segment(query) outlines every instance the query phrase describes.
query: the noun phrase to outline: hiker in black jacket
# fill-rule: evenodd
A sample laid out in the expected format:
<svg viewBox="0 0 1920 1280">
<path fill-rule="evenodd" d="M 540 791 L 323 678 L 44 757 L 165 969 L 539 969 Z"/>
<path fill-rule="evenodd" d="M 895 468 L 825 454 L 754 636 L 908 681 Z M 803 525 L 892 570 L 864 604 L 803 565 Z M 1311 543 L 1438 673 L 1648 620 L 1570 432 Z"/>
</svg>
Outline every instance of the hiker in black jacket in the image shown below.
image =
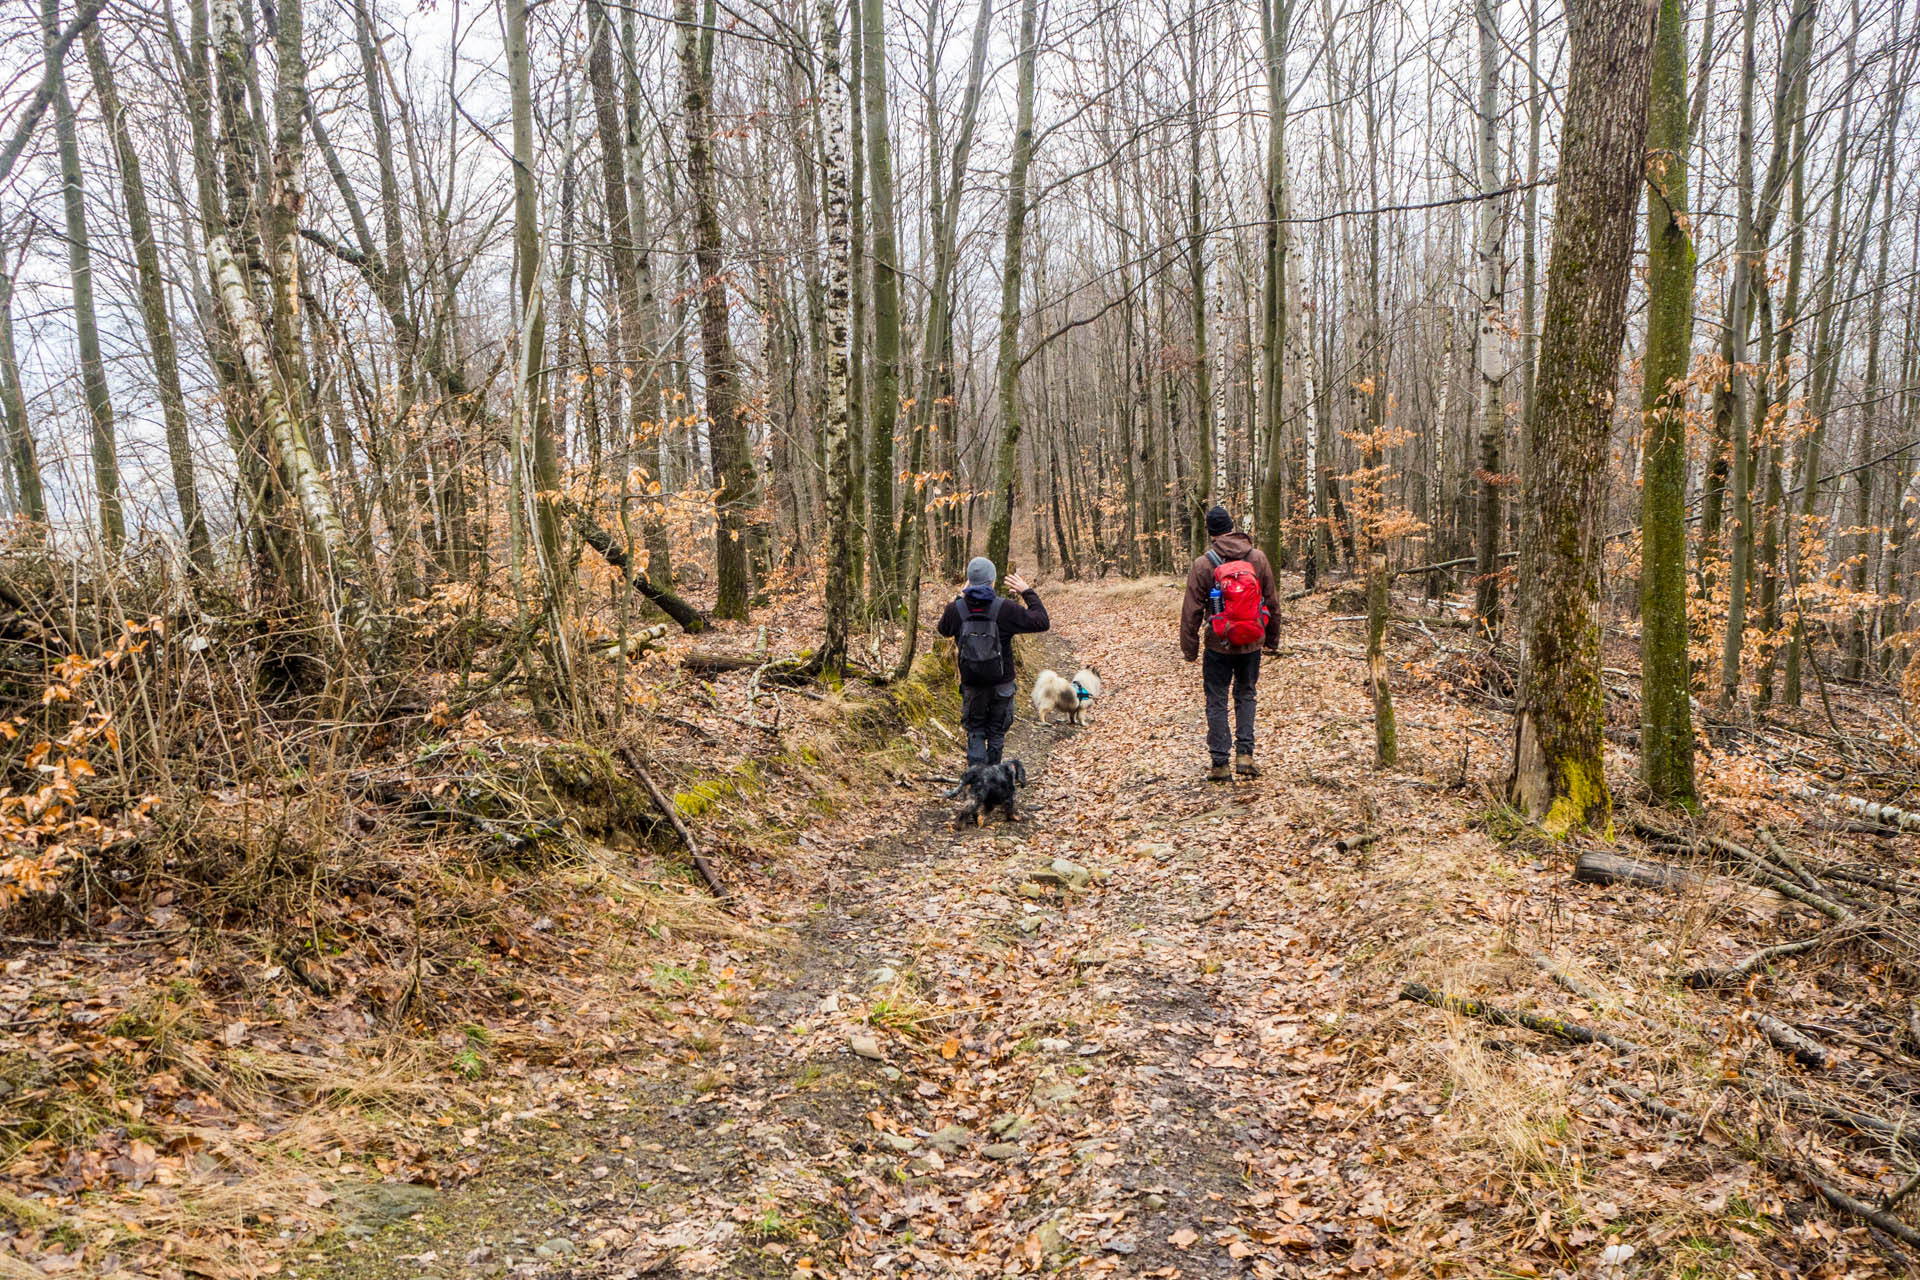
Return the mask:
<svg viewBox="0 0 1920 1280">
<path fill-rule="evenodd" d="M 990 560 L 978 556 L 968 564 L 966 589 L 945 609 L 938 626 L 939 635 L 957 640 L 963 723 L 968 735 L 968 766 L 1000 763 L 1005 736 L 1013 721 L 1016 684 L 1011 638 L 1016 634 L 1046 632 L 1050 626 L 1048 615 L 1036 592 L 1017 574 L 1008 573 L 1005 584 L 1020 600 L 1000 597 L 993 588 L 997 570 Z"/>
</svg>

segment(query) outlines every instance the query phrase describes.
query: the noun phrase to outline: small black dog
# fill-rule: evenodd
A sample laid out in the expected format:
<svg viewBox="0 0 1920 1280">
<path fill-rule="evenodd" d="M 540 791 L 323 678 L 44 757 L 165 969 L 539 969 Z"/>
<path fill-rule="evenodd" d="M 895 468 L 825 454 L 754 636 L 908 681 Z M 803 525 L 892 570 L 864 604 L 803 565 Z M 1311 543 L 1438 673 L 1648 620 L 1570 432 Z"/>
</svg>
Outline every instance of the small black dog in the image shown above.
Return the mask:
<svg viewBox="0 0 1920 1280">
<path fill-rule="evenodd" d="M 953 825 L 956 831 L 969 822 L 983 826 L 988 814 L 995 808 L 1003 808 L 1008 822 L 1018 821 L 1015 812 L 1016 788 L 1027 784 L 1027 778 L 1022 761 L 1016 759 L 1002 763 L 969 767 L 961 777 L 959 783 L 945 798 L 952 798 L 968 791 L 971 797 L 956 816 Z"/>
</svg>

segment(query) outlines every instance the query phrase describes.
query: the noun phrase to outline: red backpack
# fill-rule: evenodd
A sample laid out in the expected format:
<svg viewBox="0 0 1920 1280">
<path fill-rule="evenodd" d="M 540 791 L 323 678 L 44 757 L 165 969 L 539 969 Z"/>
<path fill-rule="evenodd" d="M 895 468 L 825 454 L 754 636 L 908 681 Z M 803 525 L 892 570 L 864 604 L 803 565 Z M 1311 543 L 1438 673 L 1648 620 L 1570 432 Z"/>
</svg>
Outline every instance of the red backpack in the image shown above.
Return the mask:
<svg viewBox="0 0 1920 1280">
<path fill-rule="evenodd" d="M 1205 556 L 1214 566 L 1214 581 L 1219 603 L 1211 621 L 1214 635 L 1229 645 L 1238 647 L 1258 644 L 1264 640 L 1270 616 L 1256 571 L 1251 563 L 1245 560 L 1225 560 L 1217 550 L 1209 548 Z"/>
</svg>

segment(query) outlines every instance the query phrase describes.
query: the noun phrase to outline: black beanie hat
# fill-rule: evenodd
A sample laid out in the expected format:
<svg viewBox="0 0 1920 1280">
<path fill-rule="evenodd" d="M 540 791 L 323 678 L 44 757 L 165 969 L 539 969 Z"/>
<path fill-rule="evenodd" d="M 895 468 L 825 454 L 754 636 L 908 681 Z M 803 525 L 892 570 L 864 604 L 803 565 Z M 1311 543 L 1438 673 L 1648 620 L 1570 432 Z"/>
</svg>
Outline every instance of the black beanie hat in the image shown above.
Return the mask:
<svg viewBox="0 0 1920 1280">
<path fill-rule="evenodd" d="M 1206 532 L 1211 536 L 1218 536 L 1232 531 L 1234 524 L 1232 517 L 1224 507 L 1216 505 L 1207 512 L 1205 519 Z"/>
</svg>

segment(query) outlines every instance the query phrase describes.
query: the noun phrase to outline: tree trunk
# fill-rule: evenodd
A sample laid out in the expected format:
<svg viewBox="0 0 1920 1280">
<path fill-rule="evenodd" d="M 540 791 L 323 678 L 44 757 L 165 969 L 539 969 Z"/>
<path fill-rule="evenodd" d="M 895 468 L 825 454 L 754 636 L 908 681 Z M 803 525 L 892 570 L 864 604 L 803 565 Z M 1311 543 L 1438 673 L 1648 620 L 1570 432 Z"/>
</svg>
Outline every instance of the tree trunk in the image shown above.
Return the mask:
<svg viewBox="0 0 1920 1280">
<path fill-rule="evenodd" d="M 1775 671 L 1780 654 L 1781 600 L 1787 574 L 1782 558 L 1793 554 L 1785 544 L 1793 535 L 1786 508 L 1785 479 L 1785 450 L 1781 441 L 1785 419 L 1784 402 L 1779 419 L 1771 424 L 1765 544 L 1762 555 L 1762 629 L 1775 640 L 1769 644 L 1760 673 L 1757 700 L 1761 706 L 1771 705 L 1774 695 Z M 1805 240 L 1805 194 L 1806 122 L 1804 114 L 1794 123 L 1797 134 L 1791 178 L 1791 214 L 1787 284 L 1781 323 L 1770 368 L 1766 370 L 1771 397 L 1786 399 L 1800 312 Z"/>
<path fill-rule="evenodd" d="M 1024 244 L 1028 206 L 1027 180 L 1034 139 L 1035 64 L 1039 42 L 1037 0 L 1022 0 L 1017 79 L 1017 114 L 1009 176 L 1004 237 L 998 349 L 998 390 L 1001 424 L 995 455 L 992 502 L 986 553 L 1003 577 L 1007 569 L 1013 511 L 1017 490 L 1017 463 L 1021 424 L 1019 409 L 1019 347 Z"/>
<path fill-rule="evenodd" d="M 1797 708 L 1801 701 L 1803 652 L 1808 641 L 1798 588 L 1804 568 L 1802 546 L 1814 534 L 1821 482 L 1821 454 L 1826 421 L 1825 389 L 1831 385 L 1834 336 L 1838 323 L 1834 312 L 1844 228 L 1844 204 L 1850 166 L 1858 39 L 1862 23 L 1861 8 L 1856 4 L 1845 53 L 1843 98 L 1829 194 L 1827 244 L 1824 252 L 1820 294 L 1815 309 L 1817 319 L 1809 369 L 1811 387 L 1805 412 L 1808 424 L 1797 471 L 1800 494 L 1799 518 L 1787 541 L 1788 592 L 1793 602 L 1793 617 L 1783 673 L 1783 701 Z"/>
<path fill-rule="evenodd" d="M 1475 0 L 1479 52 L 1478 141 L 1477 153 L 1479 186 L 1477 257 L 1480 318 L 1476 349 L 1480 417 L 1479 482 L 1476 511 L 1475 613 L 1487 635 L 1497 634 L 1500 624 L 1499 544 L 1503 519 L 1501 492 L 1505 435 L 1504 386 L 1506 359 L 1501 318 L 1504 269 L 1500 205 L 1495 195 L 1500 187 L 1496 133 L 1498 114 L 1498 35 L 1495 0 Z"/>
<path fill-rule="evenodd" d="M 857 0 L 862 44 L 863 114 L 870 201 L 868 208 L 870 233 L 871 299 L 874 345 L 867 404 L 868 489 L 870 569 L 869 597 L 875 616 L 891 616 L 899 607 L 899 585 L 895 577 L 894 505 L 895 437 L 900 396 L 900 337 L 899 270 L 886 81 L 887 64 L 884 41 L 883 0 Z"/>
<path fill-rule="evenodd" d="M 825 136 L 824 184 L 827 251 L 825 314 L 825 422 L 827 551 L 825 593 L 826 625 L 821 654 L 821 668 L 835 677 L 844 672 L 854 589 L 850 579 L 851 533 L 855 517 L 848 429 L 848 317 L 850 297 L 849 168 L 847 129 L 847 93 L 841 61 L 841 37 L 835 0 L 820 0 L 819 13 L 824 56 L 822 113 Z"/>
<path fill-rule="evenodd" d="M 1880 438 L 1883 337 L 1894 215 L 1896 148 L 1907 80 L 1903 72 L 1912 70 L 1911 54 L 1891 58 L 1883 99 L 1887 104 L 1878 169 L 1880 205 L 1876 270 L 1869 293 L 1867 329 L 1868 348 L 1861 397 L 1862 444 L 1860 454 L 1861 468 L 1856 474 L 1855 528 L 1859 530 L 1854 551 L 1853 582 L 1856 599 L 1864 599 L 1878 580 L 1871 563 L 1881 534 L 1872 522 L 1873 459 Z M 1850 618 L 1847 673 L 1854 680 L 1865 676 L 1872 623 L 1878 609 L 1857 607 Z M 1900 48 L 1902 5 L 1895 4 L 1890 48 Z M 1895 494 L 1895 516 L 1900 515 Z"/>
<path fill-rule="evenodd" d="M 525 370 L 529 381 L 522 389 L 525 420 L 531 442 L 532 525 L 541 557 L 542 577 L 550 596 L 557 596 L 561 581 L 560 508 L 561 496 L 557 446 L 553 434 L 543 369 L 545 357 L 544 310 L 540 301 L 542 248 L 538 226 L 536 176 L 533 170 L 533 124 L 526 0 L 506 0 L 507 60 L 513 108 L 513 130 L 516 288 L 522 321 L 527 330 L 522 346 L 533 354 Z"/>
<path fill-rule="evenodd" d="M 645 179 L 644 106 L 639 75 L 639 51 L 633 9 L 625 6 L 622 11 L 625 165 L 630 223 L 634 236 L 638 310 L 634 335 L 636 358 L 644 362 L 638 373 L 639 418 L 651 424 L 652 480 L 646 499 L 642 530 L 647 552 L 649 577 L 666 589 L 673 583 L 671 548 L 664 508 L 671 485 L 669 417 L 663 392 L 666 370 L 651 250 L 652 244 Z"/>
<path fill-rule="evenodd" d="M 643 290 L 637 247 L 639 241 L 630 200 L 638 185 L 630 169 L 634 144 L 629 137 L 630 119 L 623 119 L 614 74 L 611 20 L 601 0 L 588 0 L 588 67 L 601 153 L 604 207 L 608 225 L 608 258 L 614 283 L 613 312 L 609 337 L 624 394 L 626 421 L 621 447 L 616 451 L 621 499 L 619 522 L 623 530 L 629 527 L 626 497 L 637 448 L 661 434 L 658 380 L 653 361 L 650 288 Z M 646 513 L 642 521 L 649 576 L 665 583 L 664 532 L 656 495 L 645 495 Z M 656 443 L 654 454 L 656 481 L 659 454 Z"/>
<path fill-rule="evenodd" d="M 1368 678 L 1374 713 L 1376 767 L 1385 768 L 1397 764 L 1397 729 L 1389 679 L 1389 664 L 1385 649 L 1385 637 L 1388 619 L 1388 595 L 1389 577 L 1385 547 L 1375 544 L 1367 547 L 1367 637 L 1366 658 Z M 1376 450 L 1369 465 L 1377 465 L 1378 454 Z"/>
<path fill-rule="evenodd" d="M 1267 92 L 1267 144 L 1264 180 L 1265 243 L 1260 418 L 1250 459 L 1256 459 L 1256 504 L 1252 516 L 1255 536 L 1273 566 L 1283 560 L 1285 488 L 1283 482 L 1281 431 L 1286 310 L 1283 299 L 1290 282 L 1282 279 L 1287 268 L 1283 221 L 1285 150 L 1285 62 L 1291 0 L 1260 0 Z"/>
<path fill-rule="evenodd" d="M 137 274 L 139 301 L 148 336 L 158 386 L 171 471 L 191 566 L 201 574 L 213 572 L 211 542 L 200 509 L 184 398 L 160 262 L 152 231 L 138 156 L 121 107 L 97 26 L 89 26 L 82 38 L 99 105 L 114 144 Z"/>
<path fill-rule="evenodd" d="M 1749 436 L 1746 412 L 1748 401 L 1747 360 L 1755 244 L 1753 177 L 1754 87 L 1756 78 L 1754 40 L 1759 0 L 1744 0 L 1742 72 L 1736 182 L 1739 194 L 1735 252 L 1726 318 L 1726 336 L 1722 348 L 1726 369 L 1715 400 L 1715 434 L 1728 442 L 1729 593 L 1721 661 L 1718 703 L 1723 710 L 1731 707 L 1738 694 L 1751 544 L 1751 494 L 1748 481 Z"/>
<path fill-rule="evenodd" d="M 369 591 L 370 583 L 341 523 L 323 472 L 317 465 L 281 386 L 281 372 L 272 357 L 271 342 L 242 269 L 223 234 L 209 241 L 208 252 L 211 273 L 256 405 L 280 458 L 302 521 L 309 561 L 329 581 L 332 611 L 349 625 L 370 658 L 378 658 L 383 641 Z"/>
<path fill-rule="evenodd" d="M 1541 24 L 1539 0 L 1528 0 L 1528 82 L 1529 86 L 1527 166 L 1522 238 L 1521 371 L 1523 383 L 1522 423 L 1532 421 L 1535 404 L 1537 329 L 1537 239 L 1539 182 L 1541 166 L 1540 137 L 1548 90 L 1539 73 L 1539 36 Z M 1684 32 L 1682 54 L 1684 60 Z"/>
<path fill-rule="evenodd" d="M 31 524 L 44 530 L 48 517 L 36 448 L 27 415 L 25 398 L 14 343 L 11 308 L 14 285 L 12 275 L 0 262 L 0 421 L 4 421 L 7 451 L 15 481 L 20 514 Z"/>
<path fill-rule="evenodd" d="M 712 158 L 711 69 L 702 55 L 702 42 L 692 0 L 675 0 L 687 144 L 685 164 L 693 207 L 694 256 L 701 307 L 700 324 L 705 372 L 710 446 L 718 494 L 716 501 L 716 546 L 717 590 L 714 617 L 739 620 L 748 617 L 751 589 L 746 538 L 748 507 L 753 491 L 753 463 L 739 388 L 738 368 L 729 330 L 728 281 L 723 264 L 717 190 Z"/>
<path fill-rule="evenodd" d="M 58 0 L 43 0 L 46 78 L 51 82 L 61 178 L 75 328 L 83 393 L 91 425 L 92 459 L 101 535 L 108 554 L 117 553 L 125 538 L 125 524 L 119 492 L 119 476 L 113 411 L 99 340 L 93 292 L 93 277 L 75 118 L 61 64 L 64 52 L 58 18 Z"/>
<path fill-rule="evenodd" d="M 1189 162 L 1187 256 L 1191 302 L 1196 450 L 1193 495 L 1187 522 L 1188 553 L 1197 555 L 1207 543 L 1203 516 L 1216 500 L 1214 446 L 1214 392 L 1208 351 L 1207 278 L 1206 242 L 1202 198 L 1202 125 L 1199 91 L 1201 12 L 1198 0 L 1191 0 L 1188 18 L 1190 28 L 1187 67 L 1189 102 Z M 1056 521 L 1058 500 L 1055 494 Z"/>
<path fill-rule="evenodd" d="M 1611 803 L 1602 758 L 1598 567 L 1610 422 L 1633 255 L 1635 192 L 1643 170 L 1654 10 L 1649 0 L 1595 0 L 1569 10 L 1570 59 L 1554 239 L 1550 256 L 1534 420 L 1528 422 L 1528 472 L 1520 580 L 1526 582 L 1521 679 L 1517 698 L 1512 792 L 1517 804 L 1556 835 L 1579 827 L 1609 828 Z"/>
<path fill-rule="evenodd" d="M 1686 156 L 1686 44 L 1684 0 L 1660 0 L 1653 56 L 1647 146 L 1648 328 L 1642 405 L 1645 431 L 1641 502 L 1643 547 L 1640 585 L 1642 680 L 1642 775 L 1656 800 L 1691 805 L 1695 800 L 1686 592 L 1686 430 L 1695 258 L 1688 218 Z"/>
</svg>

